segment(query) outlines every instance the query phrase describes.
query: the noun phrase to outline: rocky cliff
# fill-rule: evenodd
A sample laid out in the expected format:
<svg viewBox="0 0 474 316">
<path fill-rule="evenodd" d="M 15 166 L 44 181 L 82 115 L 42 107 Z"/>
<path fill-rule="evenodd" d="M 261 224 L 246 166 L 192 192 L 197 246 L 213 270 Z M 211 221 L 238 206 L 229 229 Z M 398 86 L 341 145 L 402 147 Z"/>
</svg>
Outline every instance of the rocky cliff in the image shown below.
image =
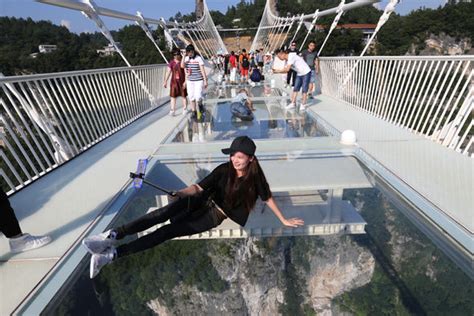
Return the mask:
<svg viewBox="0 0 474 316">
<path fill-rule="evenodd" d="M 464 38 L 458 39 L 445 34 L 446 33 L 441 33 L 438 35 L 431 34 L 424 42 L 424 47 L 420 47 L 420 45 L 412 44 L 409 50 L 408 55 L 416 55 L 417 53 L 420 55 L 426 55 L 430 56 L 435 55 L 455 55 L 474 54 L 474 49 L 472 45 L 472 39 Z"/>
<path fill-rule="evenodd" d="M 228 286 L 222 293 L 202 292 L 195 287 L 179 284 L 173 290 L 174 304 L 170 306 L 160 299 L 155 299 L 148 302 L 148 307 L 159 315 L 173 315 L 190 314 L 225 315 L 272 315 L 297 313 L 331 315 L 338 308 L 333 306 L 332 299 L 345 292 L 364 285 L 370 281 L 374 270 L 375 261 L 370 252 L 359 246 L 348 236 L 329 236 L 327 237 L 304 237 L 233 240 L 215 242 L 209 253 L 214 267 L 218 272 L 221 278 L 227 282 Z"/>
</svg>

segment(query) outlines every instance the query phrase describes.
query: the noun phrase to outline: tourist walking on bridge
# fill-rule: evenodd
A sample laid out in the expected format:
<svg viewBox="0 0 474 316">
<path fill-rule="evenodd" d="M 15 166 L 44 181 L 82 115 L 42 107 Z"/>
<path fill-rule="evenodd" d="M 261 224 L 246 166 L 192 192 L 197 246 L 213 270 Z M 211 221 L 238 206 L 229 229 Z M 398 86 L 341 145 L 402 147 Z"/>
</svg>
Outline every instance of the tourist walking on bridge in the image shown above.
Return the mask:
<svg viewBox="0 0 474 316">
<path fill-rule="evenodd" d="M 263 73 L 264 59 L 263 61 L 264 56 L 263 53 L 263 49 L 258 50 L 258 48 L 255 53 L 255 60 L 259 69 L 261 73 Z"/>
<path fill-rule="evenodd" d="M 229 53 L 225 54 L 223 62 L 224 72 L 224 80 L 227 82 L 229 79 L 229 73 L 230 75 L 229 68 L 229 59 L 230 55 L 228 54 Z"/>
<path fill-rule="evenodd" d="M 170 115 L 175 116 L 176 99 L 179 97 L 183 97 L 183 110 L 182 114 L 185 115 L 187 110 L 187 93 L 185 85 L 185 73 L 183 68 L 181 68 L 181 63 L 182 57 L 178 47 L 172 51 L 173 56 L 173 60 L 169 62 L 163 85 L 166 89 L 168 81 L 171 75 L 170 90 L 170 99 L 171 106 Z"/>
<path fill-rule="evenodd" d="M 246 49 L 242 49 L 242 54 L 240 54 L 239 59 L 240 68 L 241 82 L 244 83 L 244 82 L 248 81 L 248 77 L 250 64 L 250 58 L 246 51 Z"/>
<path fill-rule="evenodd" d="M 185 58 L 181 62 L 181 66 L 185 71 L 186 80 L 185 85 L 190 100 L 191 106 L 193 113 L 193 118 L 197 117 L 196 109 L 197 103 L 202 97 L 202 93 L 203 89 L 207 88 L 207 77 L 204 68 L 204 61 L 200 55 L 195 51 L 194 45 L 188 45 L 186 48 L 186 54 Z"/>
<path fill-rule="evenodd" d="M 173 238 L 201 233 L 220 225 L 224 219 L 229 218 L 241 226 L 245 226 L 250 213 L 255 205 L 257 198 L 261 198 L 285 226 L 296 227 L 304 224 L 303 220 L 296 218 L 284 218 L 273 197 L 263 171 L 255 155 L 256 147 L 255 143 L 248 136 L 241 136 L 234 139 L 230 147 L 221 150 L 224 154 L 229 155 L 229 161 L 218 166 L 207 176 L 196 184 L 187 187 L 175 193 L 179 198 L 166 206 L 153 211 L 132 222 L 100 234 L 84 239 L 83 243 L 92 255 L 90 266 L 90 278 L 95 277 L 103 266 L 110 263 L 119 258 L 151 248 Z M 172 223 L 163 226 L 148 234 L 128 243 L 115 247 L 117 241 L 127 236 L 136 234 L 168 220 Z"/>
<path fill-rule="evenodd" d="M 303 51 L 301 55 L 302 57 L 306 62 L 307 63 L 311 70 L 311 74 L 309 86 L 308 91 L 308 98 L 313 98 L 313 94 L 315 90 L 316 76 L 319 72 L 319 59 L 317 55 L 316 49 L 316 45 L 315 41 L 310 41 L 308 45 L 308 49 Z"/>
</svg>

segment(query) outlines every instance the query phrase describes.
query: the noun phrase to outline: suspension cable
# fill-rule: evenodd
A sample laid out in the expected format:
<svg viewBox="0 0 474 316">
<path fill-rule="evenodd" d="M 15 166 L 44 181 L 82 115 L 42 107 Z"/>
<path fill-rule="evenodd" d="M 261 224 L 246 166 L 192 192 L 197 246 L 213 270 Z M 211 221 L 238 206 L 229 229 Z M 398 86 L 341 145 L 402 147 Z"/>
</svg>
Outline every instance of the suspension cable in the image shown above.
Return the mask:
<svg viewBox="0 0 474 316">
<path fill-rule="evenodd" d="M 137 16 L 141 19 L 138 21 L 136 21 L 136 24 L 140 26 L 147 36 L 153 43 L 159 52 L 165 63 L 168 63 L 168 61 L 159 47 L 152 34 L 147 24 L 144 20 L 143 15 L 142 16 L 141 12 L 137 11 Z"/>
<path fill-rule="evenodd" d="M 338 23 L 341 16 L 343 15 L 344 11 L 343 6 L 344 8 L 345 0 L 341 0 L 341 3 L 340 3 L 336 12 L 337 12 L 337 14 L 335 18 L 325 39 L 317 54 L 318 58 L 320 55 L 320 54 L 324 47 L 333 30 L 335 29 Z"/>
<path fill-rule="evenodd" d="M 400 0 L 390 0 L 390 1 L 386 6 L 383 13 L 379 19 L 379 20 L 373 34 L 372 35 L 361 53 L 360 56 L 361 57 L 365 54 L 367 50 L 370 46 L 372 42 L 376 35 L 383 25 L 387 22 L 390 17 L 391 13 L 395 11 L 396 6 L 399 4 Z M 345 87 L 352 76 L 353 73 L 358 66 L 360 62 L 360 59 L 356 61 L 356 62 L 343 82 L 344 83 L 340 86 L 340 90 L 341 90 Z"/>
<path fill-rule="evenodd" d="M 319 9 L 318 9 L 314 12 L 314 16 L 310 26 L 308 29 L 308 31 L 301 45 L 299 50 L 302 51 L 303 48 L 306 41 L 315 25 L 318 18 Z"/>
</svg>

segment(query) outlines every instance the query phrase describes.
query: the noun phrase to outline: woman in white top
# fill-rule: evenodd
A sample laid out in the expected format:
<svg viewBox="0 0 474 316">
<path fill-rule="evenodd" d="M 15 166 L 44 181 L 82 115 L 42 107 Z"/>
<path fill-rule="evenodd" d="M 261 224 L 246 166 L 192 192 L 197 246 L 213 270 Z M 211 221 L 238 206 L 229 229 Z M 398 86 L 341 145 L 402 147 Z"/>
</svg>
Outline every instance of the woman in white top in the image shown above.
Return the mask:
<svg viewBox="0 0 474 316">
<path fill-rule="evenodd" d="M 207 77 L 204 68 L 204 62 L 201 56 L 197 54 L 193 45 L 188 45 L 186 48 L 186 56 L 182 59 L 181 63 L 181 67 L 185 69 L 186 83 L 185 83 L 187 90 L 188 96 L 190 100 L 191 106 L 193 113 L 193 117 L 196 117 L 196 105 L 198 101 L 202 98 L 202 93 L 203 87 L 207 89 Z"/>
<path fill-rule="evenodd" d="M 305 110 L 307 105 L 307 95 L 309 87 L 311 76 L 311 70 L 304 59 L 300 56 L 296 54 L 291 54 L 286 50 L 279 50 L 279 49 L 275 51 L 275 55 L 280 59 L 286 61 L 286 66 L 282 69 L 272 69 L 274 73 L 287 73 L 291 69 L 295 70 L 297 74 L 291 98 L 291 103 L 287 107 L 287 109 L 291 109 L 295 108 L 297 95 L 300 89 L 302 89 L 302 99 L 301 110 Z"/>
</svg>

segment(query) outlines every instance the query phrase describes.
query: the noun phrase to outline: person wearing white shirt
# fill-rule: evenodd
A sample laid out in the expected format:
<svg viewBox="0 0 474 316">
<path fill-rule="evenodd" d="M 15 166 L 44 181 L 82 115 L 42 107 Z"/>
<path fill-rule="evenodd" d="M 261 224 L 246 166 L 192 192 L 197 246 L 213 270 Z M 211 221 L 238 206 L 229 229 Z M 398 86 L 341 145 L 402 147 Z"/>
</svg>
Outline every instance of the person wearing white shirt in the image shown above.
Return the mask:
<svg viewBox="0 0 474 316">
<path fill-rule="evenodd" d="M 181 68 L 185 69 L 185 75 L 186 79 L 185 84 L 191 105 L 193 118 L 197 117 L 196 113 L 196 109 L 197 103 L 202 97 L 202 90 L 207 88 L 207 76 L 204 67 L 204 62 L 201 56 L 197 54 L 193 45 L 188 45 L 186 48 L 186 56 L 181 61 Z"/>
<path fill-rule="evenodd" d="M 309 87 L 311 76 L 311 70 L 304 59 L 300 56 L 296 54 L 291 54 L 286 50 L 275 50 L 275 56 L 284 61 L 286 61 L 286 66 L 282 69 L 273 69 L 273 73 L 286 73 L 292 69 L 297 73 L 290 104 L 285 108 L 292 109 L 296 107 L 296 102 L 297 96 L 299 91 L 302 90 L 302 99 L 301 110 L 305 110 L 307 105 L 307 95 Z"/>
</svg>

